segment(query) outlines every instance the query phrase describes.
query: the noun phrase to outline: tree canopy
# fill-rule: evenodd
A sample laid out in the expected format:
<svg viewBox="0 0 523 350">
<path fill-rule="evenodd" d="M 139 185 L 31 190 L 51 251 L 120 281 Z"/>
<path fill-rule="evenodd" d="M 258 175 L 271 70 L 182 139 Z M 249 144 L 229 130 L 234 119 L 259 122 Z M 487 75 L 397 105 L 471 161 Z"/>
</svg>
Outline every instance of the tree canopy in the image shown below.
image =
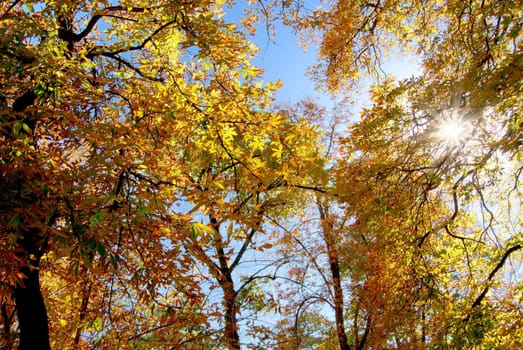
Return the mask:
<svg viewBox="0 0 523 350">
<path fill-rule="evenodd" d="M 233 1 L 101 0 L 37 1 L 13 0 L 0 5 L 0 348 L 25 350 L 68 349 L 389 349 L 502 349 L 523 347 L 522 211 L 523 73 L 523 7 L 520 1 L 454 0 L 400 1 L 368 0 L 324 1 L 316 10 L 299 1 L 256 1 L 247 3 L 242 23 L 231 23 L 224 14 L 236 5 Z M 353 118 L 348 103 L 329 110 L 307 99 L 277 104 L 272 95 L 281 82 L 263 82 L 263 70 L 251 64 L 258 49 L 248 40 L 258 18 L 270 29 L 279 18 L 318 48 L 318 63 L 310 70 L 318 87 L 350 101 L 363 80 L 372 81 L 369 103 Z M 422 70 L 410 79 L 400 80 L 380 72 L 384 59 L 402 54 L 420 61 Z"/>
</svg>

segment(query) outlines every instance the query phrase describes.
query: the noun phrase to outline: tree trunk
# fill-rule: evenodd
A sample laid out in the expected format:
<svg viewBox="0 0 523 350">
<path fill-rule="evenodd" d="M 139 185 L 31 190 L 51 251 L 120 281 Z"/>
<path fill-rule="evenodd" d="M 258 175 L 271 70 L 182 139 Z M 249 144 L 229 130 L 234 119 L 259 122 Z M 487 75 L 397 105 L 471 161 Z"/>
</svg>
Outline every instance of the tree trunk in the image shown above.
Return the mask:
<svg viewBox="0 0 523 350">
<path fill-rule="evenodd" d="M 22 285 L 18 283 L 15 289 L 14 296 L 20 332 L 20 342 L 18 350 L 50 350 L 48 319 L 43 297 L 40 290 L 39 271 L 37 267 L 32 267 L 24 266 L 20 271 L 25 277 Z"/>
<path fill-rule="evenodd" d="M 344 303 L 343 292 L 341 284 L 341 277 L 339 264 L 338 253 L 335 244 L 335 238 L 333 235 L 333 224 L 326 209 L 323 206 L 318 199 L 317 204 L 322 225 L 324 239 L 329 260 L 329 266 L 332 279 L 332 287 L 334 294 L 334 305 L 336 329 L 340 350 L 351 350 L 345 330 L 344 323 Z"/>
<path fill-rule="evenodd" d="M 20 234 L 18 243 L 23 253 L 18 252 L 20 258 L 28 261 L 19 271 L 24 276 L 21 281 L 17 282 L 14 289 L 14 298 L 19 331 L 19 345 L 18 350 L 50 350 L 48 319 L 44 300 L 40 289 L 39 272 L 38 265 L 47 245 L 47 239 L 38 228 L 34 228 L 34 219 L 39 216 L 43 223 L 51 226 L 56 218 L 56 211 L 46 212 L 47 207 L 40 202 L 46 197 L 40 169 L 37 165 L 31 164 L 28 168 L 8 172 L 0 185 L 5 192 L 0 199 L 10 209 L 25 209 L 40 203 L 36 206 L 43 210 L 35 216 L 29 214 L 30 222 L 20 223 L 16 226 L 22 227 L 27 224 L 26 229 L 17 230 Z M 13 114 L 9 114 L 10 120 L 17 121 L 22 113 L 24 123 L 29 127 L 30 131 L 23 131 L 29 136 L 33 134 L 37 120 L 37 113 L 27 108 L 35 105 L 38 96 L 33 89 L 29 89 L 13 101 L 12 106 Z M 22 62 L 35 62 L 35 57 L 22 57 Z M 28 136 L 27 141 L 32 140 Z M 12 138 L 9 142 L 15 141 Z M 2 216 L 7 214 L 2 212 Z"/>
<path fill-rule="evenodd" d="M 362 337 L 360 342 L 358 342 L 357 346 L 357 350 L 363 350 L 365 346 L 367 338 L 369 334 L 372 320 L 370 316 L 368 316 L 366 320 L 366 324 L 363 336 Z"/>
<path fill-rule="evenodd" d="M 12 331 L 13 326 L 14 322 L 14 314 L 16 310 L 12 305 L 8 305 L 9 302 L 4 298 L 1 309 L 2 321 L 3 331 L 1 335 L 0 342 L 0 349 L 12 349 L 13 347 L 12 345 L 14 341 L 14 335 Z"/>
<path fill-rule="evenodd" d="M 344 308 L 343 293 L 341 285 L 340 273 L 338 260 L 336 256 L 332 255 L 333 257 L 329 256 L 330 264 L 330 269 L 333 281 L 334 299 L 335 312 L 336 330 L 340 347 L 341 350 L 350 350 L 350 348 L 345 330 L 344 323 Z M 328 247 L 328 251 L 330 250 Z"/>
<path fill-rule="evenodd" d="M 233 287 L 233 284 L 229 282 L 225 282 L 222 288 L 224 292 L 225 320 L 225 335 L 227 344 L 230 350 L 240 350 L 240 340 L 238 330 L 238 324 L 236 315 L 237 311 L 236 302 L 236 294 Z"/>
<path fill-rule="evenodd" d="M 223 291 L 224 295 L 223 300 L 225 311 L 224 322 L 225 320 L 225 339 L 229 350 L 241 350 L 240 346 L 239 327 L 237 317 L 238 308 L 236 304 L 237 292 L 235 289 L 232 275 L 235 265 L 229 265 L 227 257 L 224 250 L 224 245 L 220 233 L 218 221 L 213 215 L 210 215 L 210 221 L 212 226 L 216 233 L 214 237 L 214 244 L 217 252 L 219 263 L 219 276 L 218 281 Z"/>
</svg>

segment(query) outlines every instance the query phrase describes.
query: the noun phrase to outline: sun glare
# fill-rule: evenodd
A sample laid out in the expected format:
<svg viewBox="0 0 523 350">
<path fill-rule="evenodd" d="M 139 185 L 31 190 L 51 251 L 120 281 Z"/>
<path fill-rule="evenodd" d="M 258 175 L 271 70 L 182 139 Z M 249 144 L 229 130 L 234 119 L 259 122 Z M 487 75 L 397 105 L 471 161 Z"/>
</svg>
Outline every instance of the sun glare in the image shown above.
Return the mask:
<svg viewBox="0 0 523 350">
<path fill-rule="evenodd" d="M 445 119 L 440 122 L 437 133 L 437 138 L 443 141 L 448 144 L 453 145 L 458 145 L 462 143 L 470 136 L 471 132 L 471 127 L 469 123 L 465 121 L 458 117 L 454 117 Z"/>
</svg>

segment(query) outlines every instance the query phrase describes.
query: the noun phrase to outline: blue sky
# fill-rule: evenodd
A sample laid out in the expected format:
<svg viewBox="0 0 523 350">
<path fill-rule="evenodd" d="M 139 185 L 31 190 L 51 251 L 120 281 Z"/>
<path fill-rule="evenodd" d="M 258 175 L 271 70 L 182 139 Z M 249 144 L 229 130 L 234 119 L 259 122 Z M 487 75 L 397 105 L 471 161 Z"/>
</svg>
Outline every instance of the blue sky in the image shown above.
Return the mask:
<svg viewBox="0 0 523 350">
<path fill-rule="evenodd" d="M 276 25 L 276 30 L 275 35 L 270 37 L 264 28 L 259 28 L 255 36 L 249 36 L 248 39 L 255 43 L 260 49 L 256 58 L 253 63 L 257 66 L 265 69 L 264 80 L 273 82 L 279 79 L 283 82 L 283 86 L 277 94 L 277 99 L 281 102 L 298 101 L 306 96 L 313 96 L 324 99 L 328 101 L 327 97 L 316 92 L 312 81 L 305 74 L 308 67 L 314 64 L 316 58 L 314 52 L 310 52 L 306 53 L 300 46 L 298 42 L 298 38 L 293 34 L 291 29 L 278 22 Z M 226 20 L 237 21 L 243 13 L 243 5 L 241 0 L 231 9 L 227 9 Z"/>
<path fill-rule="evenodd" d="M 316 90 L 315 85 L 306 74 L 308 68 L 317 62 L 315 47 L 311 45 L 306 51 L 301 47 L 296 36 L 291 29 L 277 21 L 275 35 L 270 38 L 264 27 L 259 29 L 255 36 L 248 37 L 260 48 L 257 58 L 252 62 L 265 70 L 264 81 L 274 81 L 281 79 L 283 85 L 276 95 L 277 102 L 297 102 L 306 97 L 311 97 L 319 104 L 330 108 L 335 104 L 329 96 Z M 383 68 L 387 73 L 392 74 L 399 79 L 407 78 L 419 72 L 419 66 L 411 62 L 413 58 L 404 58 L 392 57 L 384 64 Z M 238 20 L 243 13 L 243 6 L 247 6 L 240 0 L 237 5 L 227 11 L 226 20 Z M 354 95 L 355 103 L 353 114 L 359 115 L 358 109 L 366 103 L 366 93 L 361 93 L 370 82 L 366 81 L 359 93 Z"/>
<path fill-rule="evenodd" d="M 328 100 L 326 95 L 318 93 L 315 89 L 314 83 L 306 76 L 306 70 L 316 62 L 316 54 L 312 49 L 307 52 L 299 45 L 297 37 L 292 33 L 291 29 L 282 25 L 278 25 L 274 38 L 269 38 L 267 33 L 261 29 L 253 39 L 253 40 L 260 48 L 257 60 L 253 63 L 265 69 L 265 79 L 269 81 L 274 81 L 281 78 L 283 85 L 277 96 L 279 100 L 286 101 L 298 101 L 306 96 L 312 96 Z"/>
</svg>

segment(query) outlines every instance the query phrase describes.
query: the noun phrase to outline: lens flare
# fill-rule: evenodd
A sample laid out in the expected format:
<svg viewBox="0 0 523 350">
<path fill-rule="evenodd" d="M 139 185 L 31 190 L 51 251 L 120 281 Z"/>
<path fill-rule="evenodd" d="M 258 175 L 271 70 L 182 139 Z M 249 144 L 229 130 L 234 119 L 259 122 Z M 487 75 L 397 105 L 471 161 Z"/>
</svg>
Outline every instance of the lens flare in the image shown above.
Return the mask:
<svg viewBox="0 0 523 350">
<path fill-rule="evenodd" d="M 461 119 L 461 118 L 454 116 L 453 117 L 444 119 L 440 122 L 437 133 L 437 138 L 441 140 L 450 145 L 456 146 L 463 143 L 471 135 L 472 129 L 470 123 Z"/>
</svg>

